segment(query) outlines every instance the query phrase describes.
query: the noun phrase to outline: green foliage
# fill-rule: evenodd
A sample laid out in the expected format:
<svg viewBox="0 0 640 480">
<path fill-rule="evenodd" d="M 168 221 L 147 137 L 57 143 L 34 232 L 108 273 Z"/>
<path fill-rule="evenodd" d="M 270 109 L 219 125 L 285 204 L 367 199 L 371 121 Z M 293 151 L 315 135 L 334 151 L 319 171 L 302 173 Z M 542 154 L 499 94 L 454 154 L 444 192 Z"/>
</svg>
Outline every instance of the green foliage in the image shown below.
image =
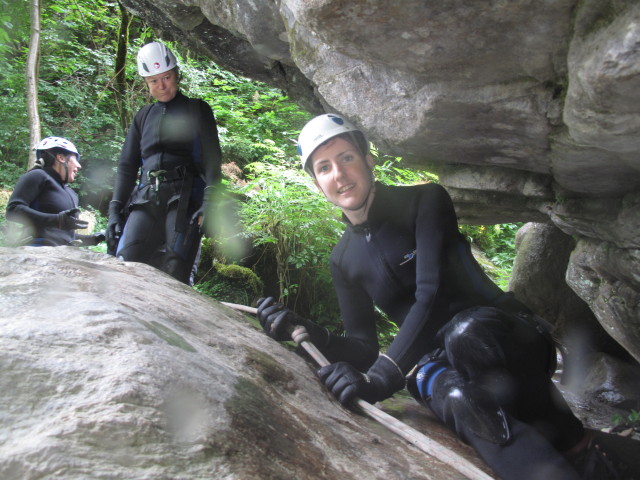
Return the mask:
<svg viewBox="0 0 640 480">
<path fill-rule="evenodd" d="M 515 237 L 518 230 L 523 224 L 521 223 L 507 223 L 509 224 L 487 225 L 461 225 L 460 230 L 467 238 L 470 242 L 483 252 L 485 256 L 494 268 L 484 268 L 487 272 L 501 288 L 506 289 L 506 288 L 515 257 Z"/>
<path fill-rule="evenodd" d="M 220 68 L 209 60 L 201 57 L 181 56 L 179 47 L 169 44 L 176 51 L 184 79 L 182 85 L 187 95 L 202 98 L 210 104 L 215 113 L 219 128 L 224 157 L 226 162 L 234 162 L 241 168 L 250 163 L 262 161 L 267 154 L 276 154 L 273 145 L 285 155 L 295 156 L 295 140 L 299 131 L 310 117 L 280 91 L 264 84 L 241 77 Z"/>
<path fill-rule="evenodd" d="M 13 163 L 5 162 L 7 163 L 2 164 L 2 168 L 0 168 L 0 188 L 5 189 L 12 189 L 18 179 L 24 172 L 23 168 Z"/>
<path fill-rule="evenodd" d="M 88 206 L 82 210 L 88 211 L 95 219 L 95 224 L 91 233 L 99 232 L 102 231 L 102 232 L 106 231 L 108 216 L 103 215 L 99 210 L 90 206 Z M 86 247 L 93 251 L 101 253 L 107 253 L 107 246 L 105 241 L 95 246 Z"/>
<path fill-rule="evenodd" d="M 246 232 L 252 237 L 254 246 L 262 249 L 263 256 L 274 260 L 280 299 L 290 306 L 314 317 L 324 316 L 335 317 L 337 313 L 328 265 L 328 260 L 331 250 L 341 234 L 343 226 L 339 219 L 339 212 L 320 195 L 310 178 L 299 169 L 292 167 L 296 160 L 283 160 L 284 152 L 270 144 L 271 156 L 269 164 L 265 161 L 246 166 L 248 184 L 239 190 L 248 197 L 242 207 L 241 214 Z"/>
<path fill-rule="evenodd" d="M 624 428 L 632 428 L 636 430 L 640 431 L 640 412 L 632 409 L 626 417 L 620 414 L 617 414 L 612 417 L 612 422 L 617 429 Z"/>
<path fill-rule="evenodd" d="M 391 343 L 399 331 L 399 327 L 392 321 L 388 317 L 384 312 L 377 307 L 375 307 L 376 314 L 378 315 L 378 319 L 376 323 L 378 340 L 381 351 L 385 351 Z"/>
<path fill-rule="evenodd" d="M 119 21 L 117 2 L 102 0 L 60 0 L 43 4 L 41 15 L 41 56 L 39 72 L 39 108 L 43 137 L 53 135 L 66 137 L 75 143 L 83 157 L 83 167 L 106 165 L 109 172 L 115 165 L 123 139 L 123 135 L 113 103 L 112 90 L 113 64 L 118 35 Z M 10 33 L 11 42 L 3 44 L 0 53 L 3 59 L 2 82 L 4 89 L 0 103 L 4 116 L 0 136 L 0 170 L 5 171 L 11 164 L 25 171 L 29 152 L 29 129 L 25 100 L 25 74 L 30 32 L 29 1 L 9 2 L 11 17 L 17 20 L 11 24 Z M 112 180 L 112 174 L 90 186 L 89 193 L 96 190 Z M 132 94 L 140 105 L 145 99 L 132 87 Z M 137 21 L 136 26 L 140 29 L 141 22 Z"/>
<path fill-rule="evenodd" d="M 402 167 L 402 159 L 399 157 L 393 157 L 381 154 L 374 146 L 370 151 L 376 160 L 374 170 L 376 179 L 382 183 L 388 185 L 413 185 L 423 183 L 438 183 L 438 176 L 432 173 L 420 170 L 410 169 Z"/>
</svg>

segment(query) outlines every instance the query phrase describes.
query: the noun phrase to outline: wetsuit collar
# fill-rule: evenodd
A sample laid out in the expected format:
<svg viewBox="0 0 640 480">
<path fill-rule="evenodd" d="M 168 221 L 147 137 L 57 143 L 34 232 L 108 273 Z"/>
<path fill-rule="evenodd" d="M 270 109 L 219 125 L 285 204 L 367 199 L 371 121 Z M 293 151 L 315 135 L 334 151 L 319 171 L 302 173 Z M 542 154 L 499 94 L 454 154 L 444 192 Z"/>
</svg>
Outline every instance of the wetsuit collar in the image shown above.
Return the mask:
<svg viewBox="0 0 640 480">
<path fill-rule="evenodd" d="M 65 185 L 66 184 L 61 177 L 58 172 L 51 167 L 44 167 L 43 170 L 49 174 L 53 179 L 61 185 Z"/>
<path fill-rule="evenodd" d="M 182 99 L 186 99 L 187 97 L 178 90 L 175 96 L 169 101 L 168 102 L 156 101 L 156 103 L 167 105 L 173 103 L 177 101 L 182 101 Z"/>
</svg>

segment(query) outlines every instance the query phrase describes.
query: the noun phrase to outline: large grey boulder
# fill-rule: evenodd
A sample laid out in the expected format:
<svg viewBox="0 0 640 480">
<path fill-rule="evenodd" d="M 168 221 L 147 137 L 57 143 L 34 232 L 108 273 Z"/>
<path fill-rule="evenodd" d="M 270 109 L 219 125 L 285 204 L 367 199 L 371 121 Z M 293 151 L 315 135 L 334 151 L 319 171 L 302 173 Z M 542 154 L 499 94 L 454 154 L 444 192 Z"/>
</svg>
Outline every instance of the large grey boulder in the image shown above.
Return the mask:
<svg viewBox="0 0 640 480">
<path fill-rule="evenodd" d="M 583 250 L 582 246 L 575 251 L 575 240 L 551 224 L 527 223 L 519 230 L 516 237 L 517 256 L 509 282 L 508 289 L 514 292 L 515 296 L 552 325 L 554 334 L 562 342 L 565 355 L 563 369 L 563 381 L 570 382 L 582 390 L 587 371 L 597 369 L 593 359 L 598 357 L 593 352 L 606 352 L 625 361 L 620 363 L 631 363 L 619 341 L 627 341 L 624 345 L 627 351 L 640 355 L 640 342 L 635 342 L 634 324 L 613 326 L 605 330 L 606 320 L 616 315 L 601 315 L 603 321 L 599 322 L 592 308 L 583 298 L 589 298 L 593 295 L 585 290 L 585 281 L 576 281 L 574 271 L 575 265 L 582 262 L 574 262 L 570 272 L 566 272 L 572 253 Z M 636 308 L 632 300 L 629 309 Z M 587 396 L 595 401 L 597 397 Z"/>
<path fill-rule="evenodd" d="M 405 164 L 437 171 L 452 194 L 461 222 L 479 224 L 514 222 L 555 223 L 562 231 L 592 245 L 613 242 L 617 251 L 608 256 L 572 255 L 572 272 L 588 269 L 595 282 L 618 285 L 610 294 L 624 296 L 615 309 L 598 307 L 595 314 L 606 330 L 624 325 L 633 333 L 640 329 L 637 309 L 628 303 L 640 290 L 633 273 L 639 271 L 640 209 L 637 204 L 640 182 L 640 4 L 635 0 L 581 0 L 485 2 L 426 1 L 422 0 L 349 2 L 342 0 L 244 0 L 232 2 L 217 0 L 123 0 L 124 5 L 168 38 L 174 38 L 231 70 L 286 90 L 290 96 L 312 112 L 336 111 L 346 115 L 362 128 L 381 151 L 403 157 Z M 640 362 L 637 334 L 623 341 L 624 331 L 613 334 Z M 595 306 L 592 288 L 584 289 L 572 280 L 574 291 L 591 306 Z M 607 277 L 601 276 L 600 261 L 611 261 L 621 255 L 625 257 L 625 268 L 606 266 Z"/>
<path fill-rule="evenodd" d="M 461 475 L 370 420 L 341 408 L 322 387 L 315 374 L 315 368 L 295 353 L 268 338 L 240 314 L 200 294 L 155 269 L 142 264 L 121 262 L 112 257 L 69 247 L 0 249 L 0 476 L 3 480 L 168 479 L 309 479 L 462 479 Z M 472 451 L 434 423 L 429 430 L 452 448 L 480 465 Z"/>
<path fill-rule="evenodd" d="M 554 331 L 564 337 L 566 331 L 576 327 L 576 321 L 586 329 L 599 327 L 595 317 L 586 304 L 564 281 L 571 252 L 575 247 L 575 241 L 552 224 L 526 223 L 516 234 L 516 247 L 517 255 L 509 281 L 508 288 L 521 301 L 554 326 Z"/>
</svg>

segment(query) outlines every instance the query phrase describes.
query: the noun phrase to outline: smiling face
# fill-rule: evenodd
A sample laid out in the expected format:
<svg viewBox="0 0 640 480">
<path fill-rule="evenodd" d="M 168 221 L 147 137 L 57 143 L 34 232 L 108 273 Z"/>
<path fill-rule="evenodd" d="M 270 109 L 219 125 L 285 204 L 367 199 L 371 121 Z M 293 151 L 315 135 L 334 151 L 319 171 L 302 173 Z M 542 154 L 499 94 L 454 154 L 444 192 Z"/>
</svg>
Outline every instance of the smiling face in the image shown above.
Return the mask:
<svg viewBox="0 0 640 480">
<path fill-rule="evenodd" d="M 81 167 L 76 154 L 71 153 L 69 154 L 57 154 L 55 162 L 53 165 L 53 169 L 57 172 L 65 183 L 70 183 L 74 182 L 77 173 Z"/>
<path fill-rule="evenodd" d="M 374 195 L 374 189 L 372 171 L 374 163 L 373 158 L 370 154 L 363 155 L 358 148 L 344 138 L 338 136 L 319 146 L 312 154 L 310 160 L 313 173 L 315 177 L 315 183 L 329 201 L 340 208 L 347 218 L 354 224 L 363 223 L 367 218 L 367 214 Z"/>
<path fill-rule="evenodd" d="M 178 75 L 176 70 L 173 69 L 166 72 L 148 77 L 145 77 L 145 81 L 153 98 L 161 102 L 169 102 L 176 96 L 178 89 Z"/>
</svg>

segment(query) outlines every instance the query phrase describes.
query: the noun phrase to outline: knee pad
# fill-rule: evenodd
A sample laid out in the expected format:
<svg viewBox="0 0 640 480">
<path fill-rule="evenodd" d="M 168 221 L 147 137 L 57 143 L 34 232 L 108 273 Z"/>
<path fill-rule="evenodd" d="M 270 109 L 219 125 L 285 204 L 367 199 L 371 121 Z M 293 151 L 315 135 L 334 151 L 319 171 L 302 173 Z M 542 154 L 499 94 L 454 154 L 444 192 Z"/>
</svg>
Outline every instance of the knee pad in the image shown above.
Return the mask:
<svg viewBox="0 0 640 480">
<path fill-rule="evenodd" d="M 443 327 L 439 333 L 441 337 L 450 364 L 469 379 L 473 379 L 492 369 L 505 366 L 506 362 L 505 354 L 499 338 L 506 336 L 510 323 L 502 318 L 503 314 L 497 309 L 489 307 L 479 307 L 462 311 Z"/>
<path fill-rule="evenodd" d="M 450 368 L 433 370 L 435 376 L 431 383 L 431 396 L 427 398 L 426 402 L 434 412 L 446 425 L 457 433 L 459 437 L 468 442 L 471 435 L 474 435 L 485 440 L 498 445 L 503 445 L 507 443 L 511 436 L 506 414 L 491 395 L 486 391 L 465 380 L 458 372 Z"/>
</svg>

